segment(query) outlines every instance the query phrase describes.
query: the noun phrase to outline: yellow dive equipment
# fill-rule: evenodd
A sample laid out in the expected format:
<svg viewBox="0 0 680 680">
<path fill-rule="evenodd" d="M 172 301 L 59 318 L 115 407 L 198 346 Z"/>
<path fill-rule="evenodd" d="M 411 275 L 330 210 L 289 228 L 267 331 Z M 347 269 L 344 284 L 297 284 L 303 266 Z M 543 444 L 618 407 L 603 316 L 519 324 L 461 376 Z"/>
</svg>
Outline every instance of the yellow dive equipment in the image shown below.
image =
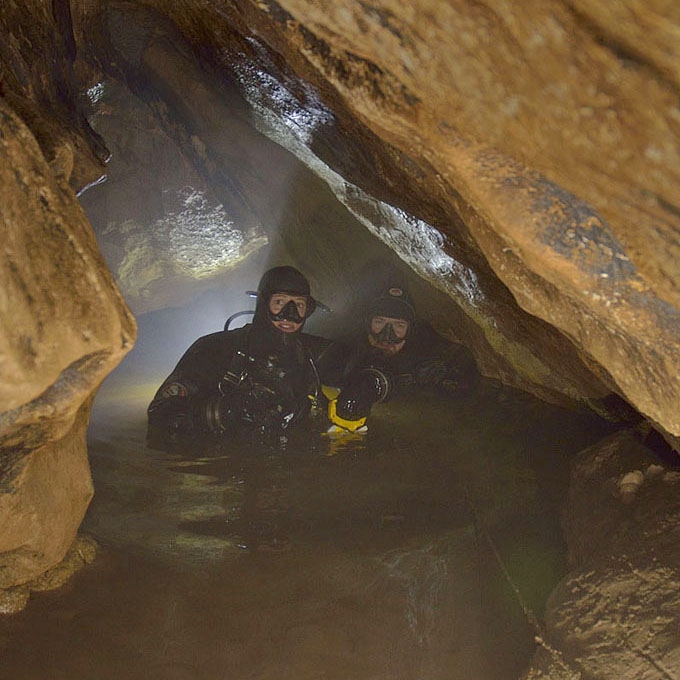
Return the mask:
<svg viewBox="0 0 680 680">
<path fill-rule="evenodd" d="M 347 420 L 339 416 L 336 410 L 337 402 L 337 398 L 330 401 L 328 407 L 328 415 L 331 422 L 335 425 L 350 432 L 355 432 L 365 425 L 367 418 L 365 417 L 355 420 Z"/>
<path fill-rule="evenodd" d="M 328 408 L 328 415 L 329 419 L 333 425 L 332 430 L 337 432 L 337 428 L 349 432 L 354 433 L 365 426 L 367 418 L 365 417 L 355 420 L 348 420 L 341 417 L 337 414 L 337 398 L 340 392 L 339 388 L 331 386 L 322 385 L 322 392 L 329 401 Z"/>
<path fill-rule="evenodd" d="M 336 399 L 340 392 L 340 388 L 332 386 L 322 385 L 321 388 L 324 395 L 329 401 Z"/>
<path fill-rule="evenodd" d="M 328 418 L 333 424 L 340 428 L 349 432 L 355 432 L 366 425 L 366 418 L 359 418 L 359 420 L 346 420 L 340 417 L 337 412 L 338 396 L 340 393 L 340 388 L 327 385 L 322 385 L 321 390 L 328 400 Z"/>
</svg>

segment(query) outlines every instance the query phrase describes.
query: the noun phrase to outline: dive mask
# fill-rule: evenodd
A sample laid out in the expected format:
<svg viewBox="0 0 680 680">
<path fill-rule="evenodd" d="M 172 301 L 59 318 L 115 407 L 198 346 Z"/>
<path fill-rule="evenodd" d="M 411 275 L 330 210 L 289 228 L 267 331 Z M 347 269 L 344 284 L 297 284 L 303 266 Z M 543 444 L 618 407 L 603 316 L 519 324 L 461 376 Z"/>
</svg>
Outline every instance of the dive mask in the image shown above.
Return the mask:
<svg viewBox="0 0 680 680">
<path fill-rule="evenodd" d="M 391 323 L 386 323 L 378 334 L 371 333 L 377 343 L 395 345 L 404 341 L 406 336 L 402 337 L 397 336 Z"/>
<path fill-rule="evenodd" d="M 305 319 L 305 318 L 311 314 L 309 298 L 308 299 L 306 316 L 301 316 L 294 301 L 292 300 L 285 304 L 278 313 L 274 314 L 269 309 L 269 318 L 273 321 L 288 321 L 294 323 L 302 323 Z"/>
</svg>

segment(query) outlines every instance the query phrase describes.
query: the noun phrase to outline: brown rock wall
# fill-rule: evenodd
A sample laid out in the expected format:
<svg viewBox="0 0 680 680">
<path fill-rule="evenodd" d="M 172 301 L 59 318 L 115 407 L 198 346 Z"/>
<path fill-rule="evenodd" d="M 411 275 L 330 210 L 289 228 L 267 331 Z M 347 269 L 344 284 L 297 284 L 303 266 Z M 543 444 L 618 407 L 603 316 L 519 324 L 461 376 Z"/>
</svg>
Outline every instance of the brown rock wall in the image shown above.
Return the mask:
<svg viewBox="0 0 680 680">
<path fill-rule="evenodd" d="M 0 94 L 29 127 L 48 162 L 55 162 L 74 190 L 78 191 L 104 178 L 106 158 L 110 155 L 102 140 L 89 126 L 83 113 L 84 93 L 77 90 L 74 74 L 74 64 L 76 57 L 76 45 L 72 30 L 70 2 L 38 0 L 29 4 L 15 0 L 5 0 L 0 15 L 0 32 L 4 38 L 0 42 Z"/>
<path fill-rule="evenodd" d="M 0 99 L 0 219 L 3 235 L 0 277 L 0 472 L 0 587 L 20 584 L 60 562 L 74 538 L 92 494 L 85 440 L 91 398 L 99 384 L 133 345 L 137 328 L 98 251 L 90 226 L 63 174 L 54 175 L 35 139 L 20 119 Z"/>
<path fill-rule="evenodd" d="M 397 1 L 376 3 L 369 7 L 359 2 L 333 3 L 332 10 L 304 0 L 284 0 L 278 4 L 291 14 L 285 30 L 311 64 L 336 87 L 372 128 L 399 129 L 410 122 L 418 144 L 435 150 L 442 129 L 454 129 L 462 138 L 490 146 L 540 172 L 592 206 L 608 221 L 656 293 L 674 305 L 679 302 L 677 277 L 678 219 L 677 188 L 680 170 L 677 46 L 672 46 L 680 19 L 672 3 L 652 8 L 632 0 L 611 6 L 588 2 L 472 3 L 454 4 L 428 0 L 406 7 Z M 358 58 L 375 66 L 381 82 L 391 84 L 388 104 L 370 93 L 371 80 L 359 76 L 342 81 L 303 33 L 330 45 L 338 63 Z M 394 106 L 400 98 L 408 106 Z"/>
<path fill-rule="evenodd" d="M 94 492 L 90 473 L 85 436 L 90 406 L 82 410 L 69 432 L 62 437 L 26 453 L 18 463 L 10 480 L 5 475 L 0 493 L 0 590 L 23 584 L 39 576 L 62 560 L 73 542 Z"/>
<path fill-rule="evenodd" d="M 1 343 L 3 355 L 0 403 L 4 412 L 10 412 L 35 400 L 56 382 L 67 369 L 85 358 L 106 355 L 98 379 L 104 379 L 107 367 L 112 368 L 134 342 L 135 326 L 100 255 L 90 227 L 75 197 L 63 180 L 54 177 L 31 133 L 0 99 L 0 121 L 2 153 L 0 196 L 5 235 L 0 273 L 4 295 Z M 78 386 L 82 401 L 97 384 L 94 380 L 83 388 Z M 77 403 L 66 407 L 71 414 L 79 408 Z"/>
<path fill-rule="evenodd" d="M 582 677 L 628 679 L 673 677 L 680 657 L 677 632 L 680 615 L 677 558 L 680 547 L 678 487 L 679 473 L 661 464 L 631 431 L 621 431 L 580 452 L 573 464 L 569 496 L 564 511 L 564 529 L 569 548 L 569 571 L 549 598 L 546 611 L 546 646 L 540 650 L 525 678 L 575 679 Z"/>
</svg>

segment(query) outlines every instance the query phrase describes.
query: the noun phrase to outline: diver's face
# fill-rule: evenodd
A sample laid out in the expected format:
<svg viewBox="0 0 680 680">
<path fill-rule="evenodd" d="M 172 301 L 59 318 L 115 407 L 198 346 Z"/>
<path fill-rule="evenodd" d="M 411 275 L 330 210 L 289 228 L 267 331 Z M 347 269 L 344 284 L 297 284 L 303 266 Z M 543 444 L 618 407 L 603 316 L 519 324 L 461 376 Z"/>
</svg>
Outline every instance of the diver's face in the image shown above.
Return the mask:
<svg viewBox="0 0 680 680">
<path fill-rule="evenodd" d="M 393 355 L 399 352 L 404 346 L 409 327 L 409 323 L 406 319 L 381 316 L 375 316 L 371 319 L 369 339 L 369 343 L 385 354 L 389 355 Z"/>
<path fill-rule="evenodd" d="M 306 296 L 294 296 L 282 293 L 274 293 L 270 299 L 269 304 L 269 309 L 272 324 L 279 330 L 285 333 L 294 333 L 301 329 L 305 319 L 307 310 L 307 300 Z"/>
</svg>

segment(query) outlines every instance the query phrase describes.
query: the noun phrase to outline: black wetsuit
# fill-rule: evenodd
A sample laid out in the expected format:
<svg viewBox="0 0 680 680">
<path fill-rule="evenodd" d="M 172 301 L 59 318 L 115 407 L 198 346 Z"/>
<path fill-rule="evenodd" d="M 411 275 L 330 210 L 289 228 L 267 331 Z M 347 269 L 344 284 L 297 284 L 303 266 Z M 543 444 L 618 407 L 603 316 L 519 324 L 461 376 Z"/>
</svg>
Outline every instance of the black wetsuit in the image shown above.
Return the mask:
<svg viewBox="0 0 680 680">
<path fill-rule="evenodd" d="M 214 333 L 200 338 L 190 347 L 158 390 L 148 409 L 149 443 L 162 443 L 185 435 L 216 434 L 246 428 L 279 433 L 290 427 L 309 411 L 315 399 L 322 398 L 320 384 L 340 384 L 347 357 L 347 349 L 342 345 L 321 337 L 303 333 L 286 334 L 276 329 L 263 314 L 250 324 L 238 329 Z"/>
<path fill-rule="evenodd" d="M 448 342 L 436 333 L 429 325 L 419 322 L 411 331 L 402 349 L 394 355 L 388 355 L 370 344 L 366 332 L 350 344 L 355 348 L 347 366 L 342 383 L 344 387 L 338 398 L 337 411 L 342 417 L 351 420 L 367 416 L 372 406 L 400 394 L 406 394 L 417 388 L 431 388 L 449 393 L 460 393 L 471 391 L 479 382 L 479 373 L 473 357 L 468 348 L 459 344 Z"/>
</svg>

